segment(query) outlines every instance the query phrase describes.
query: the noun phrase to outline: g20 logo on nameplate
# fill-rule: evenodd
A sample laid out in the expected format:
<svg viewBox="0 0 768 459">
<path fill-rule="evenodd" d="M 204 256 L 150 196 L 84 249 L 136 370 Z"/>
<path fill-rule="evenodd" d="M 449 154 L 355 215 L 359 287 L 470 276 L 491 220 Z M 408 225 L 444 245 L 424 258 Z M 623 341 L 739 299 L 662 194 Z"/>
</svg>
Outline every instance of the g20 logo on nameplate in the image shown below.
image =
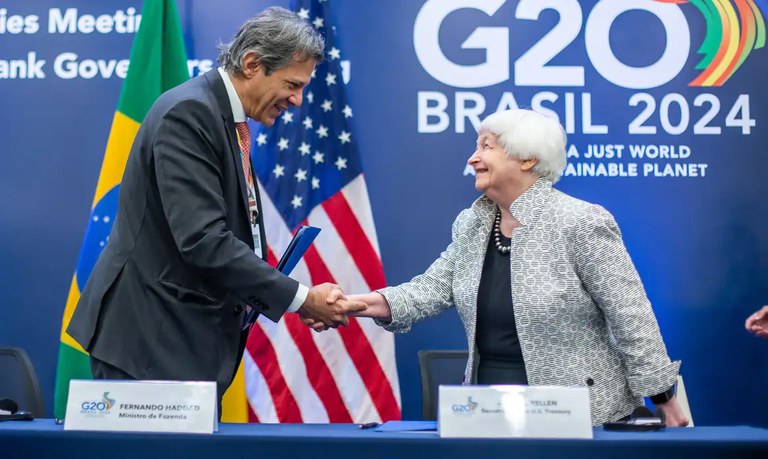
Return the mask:
<svg viewBox="0 0 768 459">
<path fill-rule="evenodd" d="M 451 405 L 451 411 L 456 414 L 463 415 L 471 415 L 477 408 L 479 404 L 477 402 L 473 401 L 471 396 L 469 396 L 466 403 L 455 403 Z"/>
<path fill-rule="evenodd" d="M 116 400 L 109 397 L 109 392 L 104 392 L 101 399 L 87 400 L 83 401 L 80 405 L 80 410 L 81 414 L 91 417 L 101 417 L 110 414 L 111 407 L 115 406 Z"/>
</svg>

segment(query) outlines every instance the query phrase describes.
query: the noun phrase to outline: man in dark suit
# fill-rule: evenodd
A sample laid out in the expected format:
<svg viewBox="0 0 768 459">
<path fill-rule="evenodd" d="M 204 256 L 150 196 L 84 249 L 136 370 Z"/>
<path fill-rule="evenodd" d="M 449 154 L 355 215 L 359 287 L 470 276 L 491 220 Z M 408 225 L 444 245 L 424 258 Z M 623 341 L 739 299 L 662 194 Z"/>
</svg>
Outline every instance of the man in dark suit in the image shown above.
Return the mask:
<svg viewBox="0 0 768 459">
<path fill-rule="evenodd" d="M 93 377 L 109 379 L 205 380 L 217 382 L 219 399 L 230 384 L 239 364 L 252 320 L 258 312 L 277 322 L 285 312 L 295 312 L 334 327 L 347 324 L 346 314 L 366 308 L 364 304 L 343 300 L 329 301 L 332 283 L 307 288 L 266 264 L 265 237 L 258 190 L 250 163 L 246 116 L 271 127 L 282 111 L 302 103 L 302 89 L 308 84 L 317 61 L 323 58 L 324 40 L 307 22 L 283 8 L 270 8 L 245 23 L 230 44 L 221 46 L 219 68 L 193 79 L 161 95 L 146 116 L 135 139 L 122 182 L 117 216 L 107 244 L 92 272 L 67 330 L 90 354 Z"/>
</svg>

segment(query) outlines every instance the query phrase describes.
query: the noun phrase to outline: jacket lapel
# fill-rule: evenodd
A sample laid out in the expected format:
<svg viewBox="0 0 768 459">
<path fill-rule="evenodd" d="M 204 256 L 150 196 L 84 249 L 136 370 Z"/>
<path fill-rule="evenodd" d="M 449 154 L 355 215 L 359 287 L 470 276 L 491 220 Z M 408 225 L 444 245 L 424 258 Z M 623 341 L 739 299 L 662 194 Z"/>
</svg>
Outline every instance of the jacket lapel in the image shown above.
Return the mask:
<svg viewBox="0 0 768 459">
<path fill-rule="evenodd" d="M 475 201 L 471 207 L 475 214 L 474 227 L 473 234 L 468 253 L 467 264 L 467 271 L 470 277 L 470 287 L 466 301 L 466 309 L 470 326 L 466 330 L 470 338 L 470 342 L 474 343 L 475 339 L 477 314 L 477 299 L 481 277 L 493 220 L 495 213 L 496 205 L 489 199 L 483 195 Z M 472 379 L 476 378 L 476 373 L 472 372 Z"/>
<path fill-rule="evenodd" d="M 229 150 L 228 155 L 234 163 L 241 197 L 242 207 L 247 220 L 249 214 L 249 210 L 247 192 L 247 186 L 243 170 L 240 149 L 237 139 L 236 129 L 231 107 L 224 83 L 221 78 L 217 70 L 213 69 L 206 73 L 204 76 L 211 87 L 222 116 L 222 120 L 229 144 Z M 261 214 L 260 207 L 258 212 Z M 258 190 L 257 192 L 257 201 L 258 199 Z"/>
</svg>

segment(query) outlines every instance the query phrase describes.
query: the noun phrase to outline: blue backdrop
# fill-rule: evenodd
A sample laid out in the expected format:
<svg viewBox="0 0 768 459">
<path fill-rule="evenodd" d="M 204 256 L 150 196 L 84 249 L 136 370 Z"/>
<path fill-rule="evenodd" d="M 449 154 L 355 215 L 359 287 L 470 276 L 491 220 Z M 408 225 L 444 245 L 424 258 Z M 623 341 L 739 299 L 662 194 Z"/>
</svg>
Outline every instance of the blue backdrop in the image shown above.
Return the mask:
<svg viewBox="0 0 768 459">
<path fill-rule="evenodd" d="M 351 79 L 347 85 L 388 283 L 398 284 L 423 271 L 449 243 L 451 221 L 478 196 L 463 167 L 474 147 L 476 121 L 500 107 L 534 107 L 559 117 L 569 132 L 569 168 L 558 189 L 604 206 L 615 215 L 655 310 L 671 357 L 680 360 L 696 424 L 768 424 L 763 395 L 768 384 L 768 343 L 744 332 L 744 318 L 768 300 L 768 238 L 766 234 L 768 183 L 764 178 L 768 90 L 763 83 L 768 50 L 751 48 L 764 37 L 763 0 L 745 12 L 737 29 L 708 2 L 672 4 L 649 0 L 520 0 L 393 0 L 386 2 L 331 0 L 343 59 L 350 61 Z M 134 17 L 142 8 L 139 0 L 5 0 L 0 9 L 0 259 L 4 265 L 0 279 L 0 345 L 22 346 L 29 352 L 40 377 L 50 415 L 61 317 L 80 246 L 122 80 L 109 63 L 129 58 Z M 217 40 L 228 40 L 245 18 L 276 2 L 258 0 L 178 1 L 190 60 L 204 70 L 215 58 Z M 455 312 L 450 312 L 396 339 L 404 418 L 415 419 L 421 415 L 416 350 L 430 348 L 465 348 L 465 337 Z M 119 25 L 89 32 L 87 15 L 110 15 Z"/>
</svg>

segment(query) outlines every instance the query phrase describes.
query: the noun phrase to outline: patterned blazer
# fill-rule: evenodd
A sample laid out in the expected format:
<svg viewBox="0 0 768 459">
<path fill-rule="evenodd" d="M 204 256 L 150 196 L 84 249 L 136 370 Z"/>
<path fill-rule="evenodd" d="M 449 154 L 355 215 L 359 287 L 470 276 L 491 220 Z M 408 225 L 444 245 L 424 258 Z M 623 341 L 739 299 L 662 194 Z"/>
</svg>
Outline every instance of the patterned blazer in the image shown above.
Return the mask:
<svg viewBox="0 0 768 459">
<path fill-rule="evenodd" d="M 640 279 L 622 241 L 619 229 L 612 215 L 601 207 L 576 199 L 554 189 L 550 181 L 541 178 L 511 205 L 510 212 L 523 225 L 512 232 L 511 285 L 516 325 L 529 383 L 533 385 L 556 385 L 589 387 L 592 424 L 600 425 L 626 416 L 643 403 L 642 398 L 664 392 L 675 383 L 681 362 L 670 362 L 653 312 Z M 408 332 L 413 323 L 433 316 L 455 305 L 465 328 L 470 353 L 465 373 L 465 385 L 475 381 L 478 358 L 475 342 L 477 294 L 487 245 L 495 214 L 495 204 L 484 196 L 459 214 L 452 227 L 452 242 L 426 272 L 401 285 L 380 290 L 391 307 L 392 321 L 384 327 L 392 332 Z"/>
</svg>

